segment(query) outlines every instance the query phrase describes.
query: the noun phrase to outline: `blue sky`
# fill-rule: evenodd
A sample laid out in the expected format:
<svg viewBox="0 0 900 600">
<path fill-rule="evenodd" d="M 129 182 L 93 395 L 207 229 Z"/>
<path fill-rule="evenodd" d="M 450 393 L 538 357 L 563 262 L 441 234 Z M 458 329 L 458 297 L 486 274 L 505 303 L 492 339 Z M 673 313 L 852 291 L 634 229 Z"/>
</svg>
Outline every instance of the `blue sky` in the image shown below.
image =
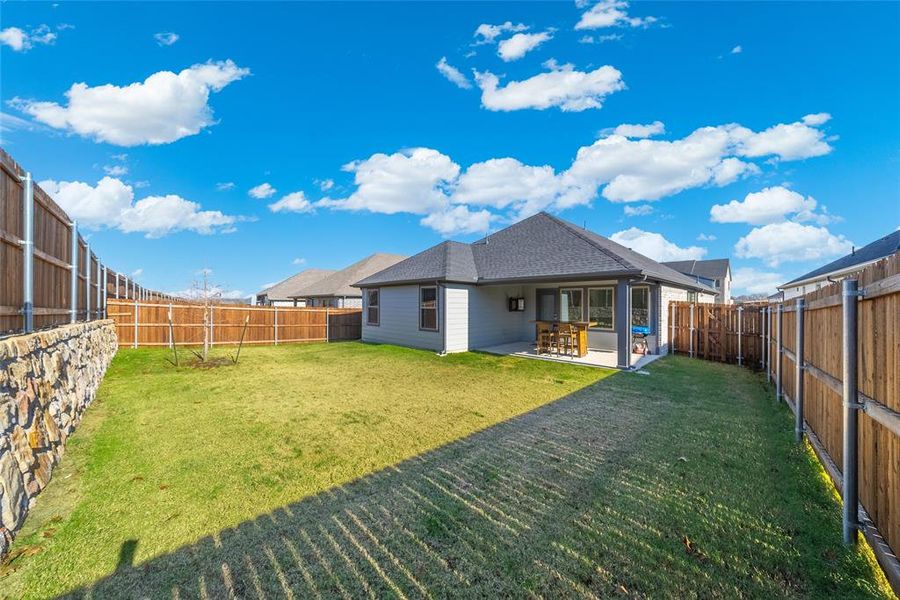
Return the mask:
<svg viewBox="0 0 900 600">
<path fill-rule="evenodd" d="M 169 291 L 187 290 L 201 268 L 232 295 L 249 294 L 304 267 L 340 268 L 375 251 L 413 254 L 448 237 L 468 242 L 543 208 L 658 258 L 730 257 L 742 290 L 760 292 L 896 229 L 900 220 L 900 3 L 631 3 L 608 0 L 598 3 L 249 4 L 237 3 L 4 3 L 0 17 L 0 81 L 2 145 L 83 225 L 94 249 L 114 268 L 138 273 L 144 286 Z"/>
</svg>

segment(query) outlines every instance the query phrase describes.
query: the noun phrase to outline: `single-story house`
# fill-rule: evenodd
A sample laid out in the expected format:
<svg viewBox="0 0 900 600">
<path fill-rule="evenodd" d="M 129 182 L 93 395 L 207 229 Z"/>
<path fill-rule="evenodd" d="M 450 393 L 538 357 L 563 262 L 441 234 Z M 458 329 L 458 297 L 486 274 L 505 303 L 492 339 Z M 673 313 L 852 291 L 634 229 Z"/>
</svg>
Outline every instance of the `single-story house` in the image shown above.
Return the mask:
<svg viewBox="0 0 900 600">
<path fill-rule="evenodd" d="M 357 282 L 364 297 L 362 339 L 367 342 L 384 343 L 429 349 L 444 353 L 531 346 L 535 339 L 535 320 L 586 322 L 588 349 L 605 353 L 612 367 L 629 368 L 640 358 L 633 354 L 634 331 L 645 334 L 650 353 L 668 352 L 667 306 L 671 300 L 687 300 L 690 292 L 713 298 L 715 290 L 687 276 L 593 232 L 542 212 L 470 244 L 446 241 Z"/>
<path fill-rule="evenodd" d="M 673 261 L 660 263 L 695 279 L 699 282 L 717 290 L 714 300 L 717 304 L 732 304 L 731 287 L 732 278 L 729 258 L 717 259 Z"/>
<path fill-rule="evenodd" d="M 334 273 L 336 271 L 310 268 L 302 271 L 257 293 L 255 299 L 255 304 L 271 306 L 305 306 L 305 304 L 297 302 L 292 296 L 305 287 Z"/>
<path fill-rule="evenodd" d="M 900 229 L 895 231 L 859 249 L 854 249 L 848 254 L 838 259 L 798 277 L 778 287 L 779 293 L 769 298 L 773 301 L 782 301 L 798 297 L 828 285 L 834 281 L 846 278 L 862 270 L 870 264 L 900 251 Z"/>
<path fill-rule="evenodd" d="M 360 308 L 362 304 L 362 293 L 359 288 L 353 287 L 353 283 L 385 269 L 407 258 L 406 256 L 386 253 L 375 253 L 339 271 L 333 272 L 294 291 L 290 296 L 302 306 L 315 307 L 350 308 Z"/>
</svg>

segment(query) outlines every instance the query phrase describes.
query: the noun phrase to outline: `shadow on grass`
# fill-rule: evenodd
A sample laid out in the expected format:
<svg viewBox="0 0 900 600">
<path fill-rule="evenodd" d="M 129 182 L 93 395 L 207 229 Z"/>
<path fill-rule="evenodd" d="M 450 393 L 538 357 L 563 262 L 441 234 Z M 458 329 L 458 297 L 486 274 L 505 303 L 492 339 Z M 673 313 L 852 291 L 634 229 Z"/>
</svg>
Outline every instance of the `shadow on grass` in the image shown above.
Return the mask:
<svg viewBox="0 0 900 600">
<path fill-rule="evenodd" d="M 545 406 L 343 486 L 323 492 L 132 567 L 136 539 L 124 543 L 115 573 L 67 595 L 82 598 L 153 597 L 191 598 L 298 597 L 326 598 L 467 596 L 476 597 L 656 595 L 680 595 L 679 590 L 715 597 L 785 597 L 798 590 L 777 579 L 784 552 L 791 553 L 789 536 L 751 501 L 729 505 L 701 504 L 709 489 L 686 493 L 676 484 L 681 463 L 661 464 L 657 454 L 644 455 L 645 447 L 669 448 L 676 444 L 659 427 L 683 408 L 672 380 L 617 374 Z M 732 532 L 733 553 L 715 553 L 682 533 L 692 527 L 698 532 Z M 766 436 L 743 442 L 734 438 L 725 444 L 765 452 Z M 738 490 L 756 484 L 745 477 L 721 485 Z M 704 451 L 708 437 L 678 443 Z M 734 425 L 729 429 L 742 437 L 754 435 L 750 428 Z M 746 459 L 760 460 L 760 455 L 734 458 L 735 465 Z"/>
</svg>

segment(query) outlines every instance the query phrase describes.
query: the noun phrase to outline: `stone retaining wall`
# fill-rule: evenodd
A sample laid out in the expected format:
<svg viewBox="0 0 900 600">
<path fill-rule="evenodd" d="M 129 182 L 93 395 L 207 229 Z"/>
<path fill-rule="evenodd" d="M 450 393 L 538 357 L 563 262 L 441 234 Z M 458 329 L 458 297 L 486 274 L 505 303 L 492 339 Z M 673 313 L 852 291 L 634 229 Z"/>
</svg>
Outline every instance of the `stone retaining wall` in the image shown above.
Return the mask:
<svg viewBox="0 0 900 600">
<path fill-rule="evenodd" d="M 50 480 L 52 470 L 62 455 L 66 439 L 75 429 L 84 411 L 93 399 L 105 372 L 117 349 L 116 332 L 111 319 L 68 325 L 45 331 L 0 340 L 0 558 L 8 551 L 15 532 L 23 522 L 36 497 Z"/>
</svg>

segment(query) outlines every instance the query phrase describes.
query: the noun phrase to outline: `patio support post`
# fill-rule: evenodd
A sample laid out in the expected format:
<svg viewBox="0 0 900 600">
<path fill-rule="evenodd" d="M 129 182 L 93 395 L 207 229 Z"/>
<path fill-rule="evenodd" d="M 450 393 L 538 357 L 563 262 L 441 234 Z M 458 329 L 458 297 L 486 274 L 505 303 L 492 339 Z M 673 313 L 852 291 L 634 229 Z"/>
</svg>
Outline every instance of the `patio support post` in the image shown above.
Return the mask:
<svg viewBox="0 0 900 600">
<path fill-rule="evenodd" d="M 631 347 L 632 343 L 631 334 L 631 320 L 629 291 L 630 287 L 627 279 L 620 279 L 617 283 L 616 289 L 615 308 L 615 327 L 617 334 L 617 367 L 621 369 L 628 369 L 631 365 Z"/>
<path fill-rule="evenodd" d="M 858 279 L 845 279 L 842 284 L 843 338 L 842 360 L 843 364 L 843 480 L 843 540 L 845 544 L 855 545 L 858 539 L 857 532 L 859 528 L 858 515 L 858 452 L 857 417 L 859 409 L 857 379 L 858 359 L 857 355 L 858 345 L 857 335 L 858 299 Z"/>
<path fill-rule="evenodd" d="M 779 303 L 777 307 L 776 318 L 776 345 L 777 349 L 776 358 L 776 400 L 779 401 L 783 400 L 782 374 L 783 352 L 783 303 Z"/>
<path fill-rule="evenodd" d="M 804 301 L 803 297 L 798 297 L 796 301 L 796 322 L 795 355 L 795 391 L 794 395 L 795 411 L 795 438 L 797 442 L 801 442 L 804 430 L 804 324 L 805 317 L 804 312 Z"/>
</svg>

